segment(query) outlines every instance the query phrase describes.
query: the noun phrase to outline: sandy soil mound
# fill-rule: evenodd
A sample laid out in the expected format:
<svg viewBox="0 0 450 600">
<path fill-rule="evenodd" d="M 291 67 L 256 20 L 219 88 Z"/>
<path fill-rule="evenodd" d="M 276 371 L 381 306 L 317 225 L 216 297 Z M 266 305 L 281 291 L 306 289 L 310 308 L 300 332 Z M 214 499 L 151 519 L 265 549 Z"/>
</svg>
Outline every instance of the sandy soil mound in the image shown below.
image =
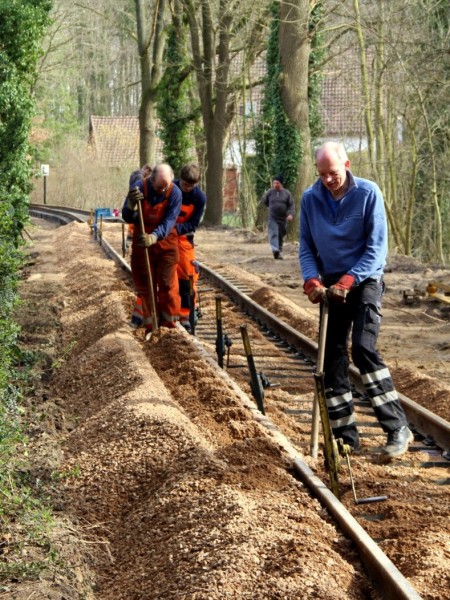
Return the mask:
<svg viewBox="0 0 450 600">
<path fill-rule="evenodd" d="M 312 339 L 317 339 L 318 333 L 317 311 L 301 308 L 292 301 L 284 297 L 275 291 L 267 287 L 262 287 L 252 293 L 251 298 L 261 305 L 304 335 Z"/>
</svg>

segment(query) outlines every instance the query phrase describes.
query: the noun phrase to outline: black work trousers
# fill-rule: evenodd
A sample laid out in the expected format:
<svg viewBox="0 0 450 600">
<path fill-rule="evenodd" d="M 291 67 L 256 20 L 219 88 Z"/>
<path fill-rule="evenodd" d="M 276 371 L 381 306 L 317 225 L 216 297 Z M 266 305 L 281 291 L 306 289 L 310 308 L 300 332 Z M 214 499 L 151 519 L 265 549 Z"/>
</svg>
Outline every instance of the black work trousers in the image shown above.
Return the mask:
<svg viewBox="0 0 450 600">
<path fill-rule="evenodd" d="M 353 400 L 348 372 L 349 368 L 348 344 L 351 334 L 351 353 L 353 362 L 361 374 L 365 389 L 377 418 L 384 432 L 388 433 L 401 427 L 406 424 L 406 419 L 388 369 L 376 349 L 376 345 L 380 327 L 381 315 L 380 311 L 383 283 L 375 279 L 367 279 L 349 292 L 345 303 L 330 300 L 324 366 L 324 380 L 326 392 L 326 399 L 330 421 L 334 436 L 353 446 L 357 445 L 359 439 L 355 421 Z M 324 285 L 328 287 L 337 281 L 338 277 L 329 279 L 324 278 Z"/>
</svg>

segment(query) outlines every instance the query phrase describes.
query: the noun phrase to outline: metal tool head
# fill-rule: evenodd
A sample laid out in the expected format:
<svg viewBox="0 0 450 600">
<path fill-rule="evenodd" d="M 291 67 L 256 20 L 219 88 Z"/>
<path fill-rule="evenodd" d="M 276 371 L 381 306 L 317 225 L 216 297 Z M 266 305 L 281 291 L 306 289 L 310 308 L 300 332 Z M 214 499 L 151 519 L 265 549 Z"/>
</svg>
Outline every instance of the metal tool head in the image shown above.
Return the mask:
<svg viewBox="0 0 450 600">
<path fill-rule="evenodd" d="M 356 496 L 355 499 L 355 504 L 359 505 L 360 504 L 366 504 L 371 503 L 384 501 L 388 499 L 388 497 L 386 496 L 374 496 L 376 497 L 371 497 L 356 499 Z"/>
</svg>

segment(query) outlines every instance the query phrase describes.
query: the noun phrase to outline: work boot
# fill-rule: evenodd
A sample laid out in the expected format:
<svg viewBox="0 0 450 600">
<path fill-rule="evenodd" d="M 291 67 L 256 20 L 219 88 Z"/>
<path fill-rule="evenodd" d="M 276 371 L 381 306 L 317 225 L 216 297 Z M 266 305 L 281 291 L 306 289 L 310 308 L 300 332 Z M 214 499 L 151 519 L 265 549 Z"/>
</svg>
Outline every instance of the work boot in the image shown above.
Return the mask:
<svg viewBox="0 0 450 600">
<path fill-rule="evenodd" d="M 273 251 L 273 253 L 274 259 L 278 259 L 280 254 L 281 253 L 277 250 Z"/>
<path fill-rule="evenodd" d="M 409 443 L 413 441 L 414 438 L 412 433 L 406 425 L 405 425 L 400 428 L 388 433 L 386 446 L 382 447 L 382 452 L 386 457 L 393 458 L 397 457 L 405 453 L 408 449 Z"/>
<path fill-rule="evenodd" d="M 176 328 L 176 322 L 163 319 L 160 324 L 161 327 L 165 327 L 170 329 L 175 328 Z"/>
<path fill-rule="evenodd" d="M 180 319 L 180 323 L 183 327 L 188 333 L 191 333 L 192 329 L 191 328 L 190 320 L 189 319 L 185 317 L 181 317 Z"/>
<path fill-rule="evenodd" d="M 142 319 L 135 315 L 133 315 L 130 320 L 129 324 L 131 328 L 135 329 L 139 328 L 143 326 L 143 319 Z"/>
</svg>

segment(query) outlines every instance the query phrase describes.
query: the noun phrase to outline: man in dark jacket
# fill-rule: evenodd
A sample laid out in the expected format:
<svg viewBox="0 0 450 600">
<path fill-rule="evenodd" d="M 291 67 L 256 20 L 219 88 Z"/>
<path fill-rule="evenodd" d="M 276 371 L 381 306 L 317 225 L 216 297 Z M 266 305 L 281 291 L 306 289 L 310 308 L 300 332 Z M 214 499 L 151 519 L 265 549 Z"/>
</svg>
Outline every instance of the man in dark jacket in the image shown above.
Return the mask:
<svg viewBox="0 0 450 600">
<path fill-rule="evenodd" d="M 281 175 L 277 175 L 273 180 L 271 189 L 266 192 L 262 198 L 261 202 L 267 206 L 269 210 L 268 225 L 269 242 L 275 259 L 283 259 L 282 251 L 284 238 L 287 230 L 287 222 L 292 221 L 295 213 L 295 206 L 293 198 L 289 190 L 284 188 L 284 179 Z"/>
</svg>

